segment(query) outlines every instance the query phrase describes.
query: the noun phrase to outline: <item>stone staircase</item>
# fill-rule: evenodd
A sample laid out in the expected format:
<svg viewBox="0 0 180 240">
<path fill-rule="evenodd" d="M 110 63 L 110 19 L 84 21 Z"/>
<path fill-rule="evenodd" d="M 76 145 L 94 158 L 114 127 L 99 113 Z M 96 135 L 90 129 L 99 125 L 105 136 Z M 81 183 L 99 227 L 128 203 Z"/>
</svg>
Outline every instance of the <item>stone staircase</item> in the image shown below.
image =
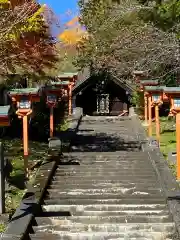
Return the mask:
<svg viewBox="0 0 180 240">
<path fill-rule="evenodd" d="M 176 232 L 174 223 L 168 209 L 165 196 L 160 184 L 155 170 L 151 162 L 146 153 L 142 151 L 139 140 L 142 136 L 138 128 L 133 120 L 126 118 L 119 118 L 85 117 L 81 123 L 77 137 L 72 148 L 72 152 L 65 154 L 63 160 L 59 165 L 50 186 L 47 190 L 46 197 L 42 206 L 42 212 L 36 216 L 32 233 L 29 235 L 31 240 L 46 240 L 69 239 L 93 240 L 100 239 L 135 239 L 150 240 L 173 239 Z"/>
</svg>

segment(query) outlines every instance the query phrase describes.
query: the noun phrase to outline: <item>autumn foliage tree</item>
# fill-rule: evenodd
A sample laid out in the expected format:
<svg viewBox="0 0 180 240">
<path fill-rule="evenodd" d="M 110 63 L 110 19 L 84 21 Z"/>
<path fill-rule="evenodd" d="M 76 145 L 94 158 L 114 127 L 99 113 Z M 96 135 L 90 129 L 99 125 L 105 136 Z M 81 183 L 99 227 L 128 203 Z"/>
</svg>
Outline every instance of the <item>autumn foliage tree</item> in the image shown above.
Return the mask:
<svg viewBox="0 0 180 240">
<path fill-rule="evenodd" d="M 0 0 L 0 74 L 23 72 L 28 73 L 43 73 L 46 68 L 52 67 L 57 60 L 56 50 L 53 37 L 51 31 L 51 26 L 54 22 L 54 18 L 50 9 L 48 9 L 46 5 L 40 5 L 33 0 Z"/>
<path fill-rule="evenodd" d="M 60 63 L 55 64 L 57 67 L 55 72 L 53 69 L 53 73 L 57 75 L 58 73 L 63 72 L 77 72 L 77 69 L 73 63 L 75 57 L 77 53 L 77 45 L 81 39 L 82 37 L 86 35 L 86 32 L 79 23 L 79 17 L 75 16 L 63 26 L 63 28 L 58 37 L 59 41 L 56 45 L 58 53 L 60 57 Z"/>
</svg>

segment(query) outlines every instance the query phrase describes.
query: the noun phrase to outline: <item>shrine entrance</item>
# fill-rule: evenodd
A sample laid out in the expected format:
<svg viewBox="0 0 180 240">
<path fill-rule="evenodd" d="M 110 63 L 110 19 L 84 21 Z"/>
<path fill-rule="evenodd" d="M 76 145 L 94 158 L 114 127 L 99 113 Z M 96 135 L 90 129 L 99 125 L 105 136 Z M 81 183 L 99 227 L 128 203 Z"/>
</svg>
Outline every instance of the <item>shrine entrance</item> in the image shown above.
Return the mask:
<svg viewBox="0 0 180 240">
<path fill-rule="evenodd" d="M 97 114 L 109 114 L 109 94 L 97 94 Z"/>
<path fill-rule="evenodd" d="M 127 89 L 120 86 L 118 84 L 111 80 L 106 82 L 102 81 L 100 83 L 94 82 L 93 84 L 92 80 L 88 83 L 88 81 L 86 86 L 85 84 L 83 89 L 79 88 L 79 91 L 76 91 L 74 95 L 74 99 L 76 107 L 80 107 L 84 109 L 83 110 L 84 115 L 88 115 L 93 116 L 98 115 L 113 116 L 117 116 L 123 114 L 125 111 L 128 115 L 128 111 L 130 103 L 130 93 Z"/>
</svg>

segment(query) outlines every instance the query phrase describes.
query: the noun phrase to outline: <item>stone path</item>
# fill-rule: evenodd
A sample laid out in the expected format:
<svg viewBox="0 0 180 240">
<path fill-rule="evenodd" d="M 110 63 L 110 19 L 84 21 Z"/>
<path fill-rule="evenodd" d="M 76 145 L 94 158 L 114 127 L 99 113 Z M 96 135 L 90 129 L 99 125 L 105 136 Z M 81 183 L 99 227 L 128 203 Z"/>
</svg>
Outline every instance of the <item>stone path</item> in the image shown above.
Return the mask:
<svg viewBox="0 0 180 240">
<path fill-rule="evenodd" d="M 108 239 L 155 239 L 159 240 L 164 239 L 172 239 L 175 232 L 175 226 L 166 204 L 166 199 L 160 184 L 155 170 L 147 154 L 141 150 L 141 145 L 139 139 L 143 140 L 142 130 L 137 126 L 133 120 L 126 118 L 118 118 L 84 117 L 79 129 L 77 137 L 72 148 L 72 152 L 64 155 L 64 160 L 59 166 L 53 179 L 52 183 L 49 187 L 42 209 L 42 213 L 36 217 L 36 223 L 33 227 L 34 234 L 30 234 L 30 240 L 35 240 L 80 239 L 85 240 Z"/>
</svg>

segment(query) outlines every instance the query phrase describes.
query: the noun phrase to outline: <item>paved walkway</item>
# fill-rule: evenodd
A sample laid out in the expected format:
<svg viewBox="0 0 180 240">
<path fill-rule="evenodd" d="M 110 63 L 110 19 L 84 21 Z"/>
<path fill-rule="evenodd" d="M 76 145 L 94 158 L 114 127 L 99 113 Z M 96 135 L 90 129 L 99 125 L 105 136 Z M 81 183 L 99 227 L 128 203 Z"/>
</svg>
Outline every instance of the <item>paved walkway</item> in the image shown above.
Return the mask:
<svg viewBox="0 0 180 240">
<path fill-rule="evenodd" d="M 84 117 L 71 153 L 65 155 L 64 160 L 66 164 L 59 165 L 51 186 L 48 190 L 48 194 L 43 207 L 44 212 L 40 217 L 36 217 L 37 226 L 33 227 L 35 233 L 30 235 L 33 240 L 42 239 L 46 240 L 67 239 L 95 240 L 100 239 L 155 239 L 159 240 L 164 239 L 173 239 L 173 235 L 175 231 L 175 226 L 166 204 L 166 199 L 158 179 L 155 169 L 146 153 L 142 151 L 139 139 L 143 139 L 143 135 L 141 135 L 141 130 L 134 121 L 127 118 L 118 118 Z"/>
</svg>

